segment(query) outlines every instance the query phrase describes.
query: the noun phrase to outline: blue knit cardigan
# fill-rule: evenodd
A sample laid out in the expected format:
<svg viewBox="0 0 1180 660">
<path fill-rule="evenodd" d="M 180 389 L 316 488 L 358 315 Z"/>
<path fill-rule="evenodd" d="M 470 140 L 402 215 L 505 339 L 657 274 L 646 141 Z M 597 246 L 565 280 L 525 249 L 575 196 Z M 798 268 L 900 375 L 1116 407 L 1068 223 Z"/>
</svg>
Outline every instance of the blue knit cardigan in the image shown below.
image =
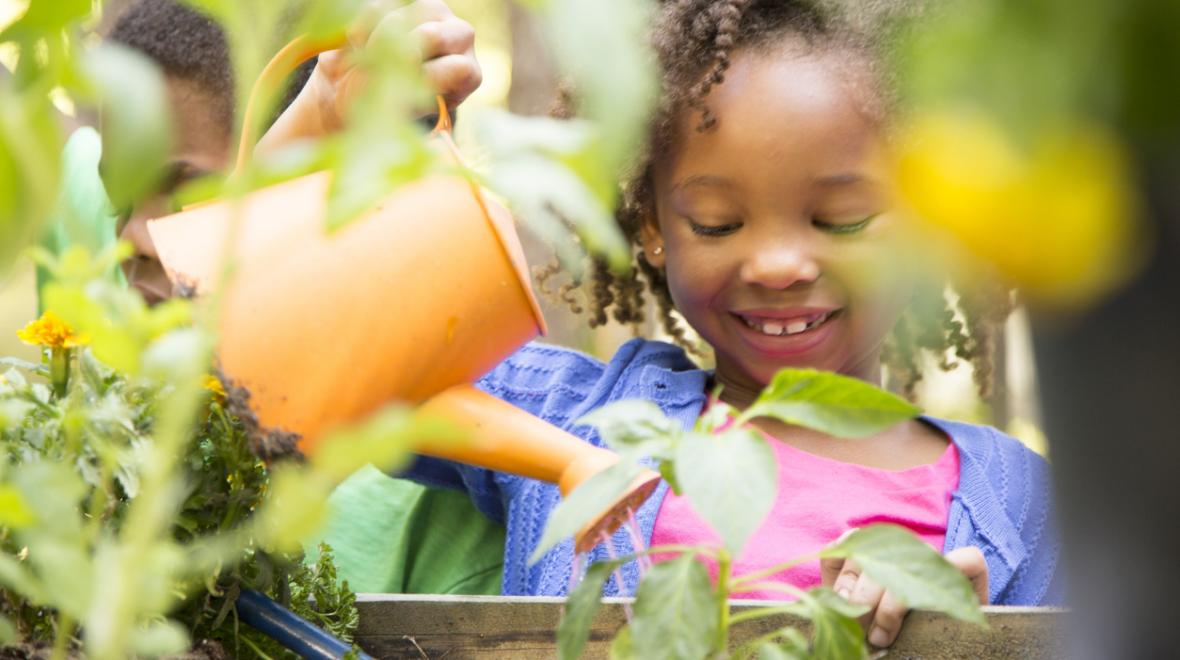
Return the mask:
<svg viewBox="0 0 1180 660">
<path fill-rule="evenodd" d="M 1060 580 L 1055 579 L 1059 551 L 1054 529 L 1048 464 L 1014 439 L 992 428 L 926 418 L 950 437 L 960 453 L 960 486 L 952 495 L 944 552 L 966 546 L 979 546 L 988 562 L 991 604 L 1046 605 L 1062 603 Z M 690 428 L 704 405 L 708 373 L 691 362 L 680 348 L 665 343 L 638 339 L 627 342 L 607 364 L 575 351 L 533 342 L 514 354 L 478 382 L 478 387 L 598 446 L 604 445 L 594 428 L 573 425 L 582 415 L 613 401 L 637 398 L 656 402 L 668 416 Z M 465 490 L 484 515 L 507 526 L 502 592 L 506 595 L 564 595 L 569 589 L 573 541 L 567 540 L 532 565 L 527 562 L 540 537 L 549 514 L 559 502 L 558 487 L 544 482 L 421 456 L 403 476 L 428 485 Z M 664 482 L 635 514 L 644 540 L 650 542 L 655 519 L 669 486 Z M 633 594 L 639 575 L 634 561 L 622 569 L 625 593 Z M 612 538 L 616 553 L 630 552 L 630 537 L 621 530 Z M 606 560 L 608 551 L 602 544 L 591 553 L 591 560 Z M 605 594 L 618 595 L 617 585 L 610 579 Z"/>
</svg>

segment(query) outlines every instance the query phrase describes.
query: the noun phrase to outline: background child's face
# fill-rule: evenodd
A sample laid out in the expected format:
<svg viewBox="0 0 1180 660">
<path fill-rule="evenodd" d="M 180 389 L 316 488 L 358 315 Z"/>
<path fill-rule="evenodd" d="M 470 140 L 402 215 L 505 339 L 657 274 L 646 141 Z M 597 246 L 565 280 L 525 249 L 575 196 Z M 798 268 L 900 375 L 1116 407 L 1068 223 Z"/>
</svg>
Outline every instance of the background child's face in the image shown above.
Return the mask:
<svg viewBox="0 0 1180 660">
<path fill-rule="evenodd" d="M 890 175 L 878 126 L 864 113 L 868 97 L 850 76 L 849 62 L 837 54 L 805 54 L 795 50 L 736 53 L 723 83 L 706 99 L 719 121 L 714 131 L 697 132 L 698 113 L 682 112 L 670 158 L 661 159 L 653 173 L 656 219 L 643 233 L 647 260 L 664 267 L 673 301 L 686 320 L 716 351 L 718 380 L 725 385 L 761 389 L 781 367 L 815 367 L 875 380 L 879 378 L 878 348 L 909 297 L 910 284 L 894 253 L 901 234 L 900 219 L 890 212 Z M 665 247 L 661 255 L 652 253 L 656 244 Z"/>
<path fill-rule="evenodd" d="M 120 238 L 129 241 L 135 248 L 133 256 L 123 263 L 123 271 L 130 285 L 142 294 L 150 305 L 172 296 L 172 285 L 167 277 L 146 229 L 146 221 L 174 212 L 170 200 L 171 193 L 184 182 L 207 173 L 224 169 L 230 160 L 230 128 L 220 118 L 218 98 L 195 83 L 170 76 L 167 80 L 168 95 L 172 107 L 175 130 L 165 178 L 158 193 L 137 204 L 120 230 Z"/>
</svg>

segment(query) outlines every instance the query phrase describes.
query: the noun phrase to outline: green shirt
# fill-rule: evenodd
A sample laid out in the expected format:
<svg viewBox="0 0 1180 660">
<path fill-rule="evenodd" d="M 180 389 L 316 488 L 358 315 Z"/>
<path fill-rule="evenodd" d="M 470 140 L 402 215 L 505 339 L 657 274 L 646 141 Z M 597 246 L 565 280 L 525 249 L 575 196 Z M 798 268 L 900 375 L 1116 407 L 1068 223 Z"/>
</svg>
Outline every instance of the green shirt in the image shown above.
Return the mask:
<svg viewBox="0 0 1180 660">
<path fill-rule="evenodd" d="M 346 580 L 354 592 L 485 595 L 501 594 L 505 528 L 482 515 L 464 493 L 424 487 L 408 481 L 392 478 L 370 466 L 360 470 L 339 486 L 329 498 L 331 514 L 322 538 L 332 548 L 339 577 Z"/>
<path fill-rule="evenodd" d="M 100 135 L 92 127 L 82 127 L 73 132 L 64 147 L 62 154 L 62 172 L 61 191 L 53 213 L 48 217 L 39 245 L 59 258 L 68 246 L 83 245 L 93 256 L 113 245 L 116 241 L 117 217 L 110 203 L 99 174 L 102 147 Z M 43 288 L 52 278 L 48 270 L 38 264 L 37 272 L 38 306 L 43 309 Z M 109 275 L 117 281 L 123 281 L 121 271 L 116 267 Z"/>
</svg>

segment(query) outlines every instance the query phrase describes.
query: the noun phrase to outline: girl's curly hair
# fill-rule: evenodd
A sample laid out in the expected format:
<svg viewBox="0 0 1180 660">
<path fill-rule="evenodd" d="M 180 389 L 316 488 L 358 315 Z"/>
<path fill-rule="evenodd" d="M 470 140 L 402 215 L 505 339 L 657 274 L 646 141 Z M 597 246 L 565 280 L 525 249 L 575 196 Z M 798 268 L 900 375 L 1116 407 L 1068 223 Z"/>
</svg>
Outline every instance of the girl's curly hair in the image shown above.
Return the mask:
<svg viewBox="0 0 1180 660">
<path fill-rule="evenodd" d="M 770 50 L 790 38 L 807 49 L 838 49 L 848 52 L 859 79 L 872 80 L 871 107 L 863 108 L 869 117 L 885 121 L 893 98 L 893 80 L 881 64 L 889 28 L 897 17 L 922 9 L 913 3 L 899 0 L 663 0 L 655 13 L 651 41 L 662 71 L 660 104 L 650 124 L 648 144 L 628 179 L 623 182 L 621 199 L 615 214 L 618 226 L 634 247 L 635 267 L 625 274 L 616 274 L 603 261 L 591 259 L 587 281 L 566 282 L 556 293 L 577 313 L 586 312 L 593 328 L 613 320 L 636 327 L 647 319 L 645 292 L 653 295 L 663 329 L 687 350 L 697 352 L 676 314 L 664 273 L 648 263 L 640 246 L 640 230 L 646 220 L 654 215 L 652 164 L 672 150 L 676 120 L 685 112 L 695 113 L 698 132 L 711 131 L 718 121 L 705 103 L 710 92 L 723 82 L 732 57 L 737 51 Z M 882 359 L 896 385 L 911 399 L 921 378 L 922 353 L 933 355 L 944 370 L 954 368 L 960 360 L 972 363 L 980 393 L 989 397 L 993 378 L 992 356 L 999 327 L 1012 309 L 1010 291 L 1000 286 L 947 287 L 949 283 L 937 283 L 917 292 L 883 347 Z M 537 278 L 544 292 L 559 269 L 556 263 L 537 270 Z M 554 115 L 572 116 L 572 95 L 564 89 Z M 588 299 L 584 311 L 574 292 L 579 291 Z"/>
</svg>

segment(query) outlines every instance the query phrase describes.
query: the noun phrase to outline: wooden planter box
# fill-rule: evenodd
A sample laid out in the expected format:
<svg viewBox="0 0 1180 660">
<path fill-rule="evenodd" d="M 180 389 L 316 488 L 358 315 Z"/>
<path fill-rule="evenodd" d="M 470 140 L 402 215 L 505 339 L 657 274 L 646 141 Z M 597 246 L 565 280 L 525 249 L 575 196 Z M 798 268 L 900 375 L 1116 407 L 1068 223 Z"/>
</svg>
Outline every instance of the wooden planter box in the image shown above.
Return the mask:
<svg viewBox="0 0 1180 660">
<path fill-rule="evenodd" d="M 556 657 L 554 633 L 559 622 L 563 598 L 542 598 L 359 594 L 360 625 L 356 638 L 359 645 L 376 658 L 439 659 L 455 660 L 474 658 L 550 659 Z M 1066 658 L 1061 626 L 1062 610 L 1049 608 L 986 607 L 985 612 L 990 627 L 986 629 L 928 612 L 913 612 L 887 657 L 904 659 L 981 658 Z M 607 599 L 594 622 L 584 658 L 605 658 L 615 631 L 626 621 L 621 599 Z M 736 625 L 731 636 L 738 643 L 793 621 L 788 616 Z M 760 601 L 735 601 L 736 609 L 767 604 Z M 806 628 L 805 622 L 795 619 L 794 623 Z"/>
</svg>

